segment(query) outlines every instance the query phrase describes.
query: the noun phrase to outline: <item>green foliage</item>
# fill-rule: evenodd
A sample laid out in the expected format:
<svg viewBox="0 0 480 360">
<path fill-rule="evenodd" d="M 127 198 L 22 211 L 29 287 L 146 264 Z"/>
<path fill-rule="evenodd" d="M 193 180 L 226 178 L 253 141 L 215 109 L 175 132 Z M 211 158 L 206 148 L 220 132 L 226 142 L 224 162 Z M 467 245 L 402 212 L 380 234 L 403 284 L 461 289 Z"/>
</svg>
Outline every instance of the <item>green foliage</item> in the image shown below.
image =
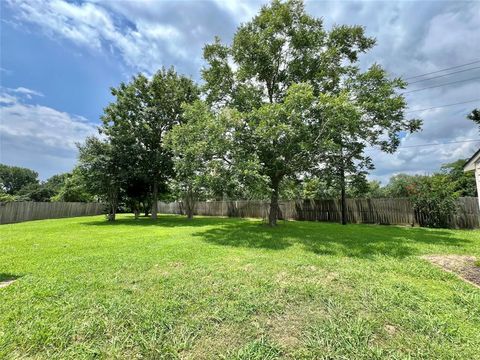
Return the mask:
<svg viewBox="0 0 480 360">
<path fill-rule="evenodd" d="M 183 123 L 182 110 L 182 104 L 192 102 L 198 98 L 198 88 L 191 79 L 177 74 L 174 69 L 162 69 L 154 74 L 151 79 L 141 74 L 137 75 L 128 83 L 123 83 L 117 88 L 112 88 L 112 95 L 116 98 L 105 110 L 102 117 L 103 125 L 100 130 L 107 138 L 115 155 L 117 163 L 126 185 L 122 188 L 128 188 L 130 195 L 135 194 L 132 200 L 136 202 L 145 198 L 145 192 L 150 193 L 152 203 L 155 208 L 152 212 L 152 216 L 156 217 L 156 207 L 159 191 L 166 188 L 166 184 L 173 176 L 173 165 L 170 151 L 164 147 L 164 138 L 172 126 Z M 146 185 L 143 192 L 138 190 L 130 191 L 141 184 Z"/>
<path fill-rule="evenodd" d="M 448 178 L 437 173 L 436 175 L 419 177 L 417 182 L 409 185 L 408 189 L 410 198 L 412 199 L 417 219 L 420 225 L 423 226 L 438 228 L 445 228 L 450 226 L 450 221 L 456 210 L 456 205 L 455 201 L 457 197 L 454 191 L 454 186 Z"/>
<path fill-rule="evenodd" d="M 173 155 L 175 178 L 172 183 L 175 190 L 183 201 L 188 217 L 192 217 L 196 200 L 200 198 L 221 198 L 225 194 L 230 194 L 232 187 L 232 175 L 227 164 L 225 163 L 224 154 L 228 153 L 229 141 L 225 138 L 226 131 L 235 115 L 227 110 L 216 114 L 211 111 L 205 102 L 199 100 L 191 104 L 184 104 L 184 122 L 174 127 L 167 135 L 164 142 Z"/>
<path fill-rule="evenodd" d="M 58 174 L 54 175 L 46 180 L 46 181 L 41 184 L 45 186 L 45 187 L 50 189 L 54 191 L 57 195 L 59 193 L 64 185 L 71 175 L 70 173 L 61 173 L 63 174 Z"/>
<path fill-rule="evenodd" d="M 3 191 L 0 191 L 0 202 L 9 202 L 18 201 L 18 196 L 8 194 Z"/>
<path fill-rule="evenodd" d="M 335 26 L 329 31 L 324 29 L 322 21 L 307 14 L 302 1 L 291 0 L 286 2 L 275 1 L 262 7 L 258 15 L 238 28 L 231 46 L 222 45 L 218 38 L 204 49 L 204 57 L 208 65 L 202 72 L 205 83 L 206 100 L 215 109 L 227 106 L 235 109 L 241 113 L 240 121 L 232 132 L 232 145 L 228 156 L 241 173 L 257 176 L 269 189 L 271 198 L 270 223 L 274 226 L 279 190 L 283 182 L 314 172 L 325 178 L 329 185 L 338 184 L 344 192 L 346 177 L 356 187 L 365 181 L 366 172 L 372 168 L 371 159 L 363 153 L 365 145 L 376 145 L 386 151 L 394 151 L 399 144 L 399 131 L 416 131 L 420 125 L 419 120 L 404 120 L 405 99 L 395 91 L 406 86 L 401 79 L 390 80 L 388 74 L 377 64 L 362 73 L 357 65 L 359 55 L 374 47 L 375 40 L 366 36 L 362 26 Z M 243 161 L 236 162 L 235 157 Z"/>
<path fill-rule="evenodd" d="M 382 184 L 378 181 L 372 180 L 367 183 L 367 187 L 365 191 L 359 191 L 358 190 L 357 197 L 372 198 L 382 198 L 387 197 L 387 195 L 385 189 L 380 185 Z"/>
<path fill-rule="evenodd" d="M 106 202 L 109 208 L 108 213 L 109 220 L 115 220 L 115 216 L 120 197 L 120 185 L 122 181 L 122 174 L 120 154 L 116 152 L 111 144 L 105 140 L 101 140 L 95 137 L 88 137 L 83 144 L 79 145 L 79 163 L 77 168 L 80 175 L 82 176 L 88 192 L 96 196 L 102 201 Z"/>
<path fill-rule="evenodd" d="M 459 159 L 459 160 L 446 164 L 442 165 L 439 172 L 433 174 L 432 176 L 436 179 L 442 179 L 443 182 L 449 186 L 444 190 L 448 190 L 452 196 L 470 196 L 474 197 L 477 196 L 475 178 L 473 172 L 464 172 L 463 169 L 466 159 Z M 387 197 L 410 197 L 415 191 L 415 189 L 420 188 L 428 176 L 426 175 L 416 175 L 398 174 L 391 177 L 388 184 L 380 190 L 384 193 L 382 196 Z"/>
<path fill-rule="evenodd" d="M 83 202 L 94 201 L 94 197 L 87 190 L 82 178 L 76 169 L 72 174 L 68 173 L 54 175 L 45 181 L 40 183 L 37 179 L 37 173 L 29 169 L 13 167 L 5 167 L 2 165 L 1 170 L 4 174 L 8 172 L 10 175 L 3 176 L 8 180 L 8 188 L 16 190 L 14 195 L 4 191 L 0 191 L 0 202 L 21 201 L 47 202 L 52 201 L 77 202 Z M 19 189 L 17 189 L 20 184 L 25 184 Z"/>
<path fill-rule="evenodd" d="M 391 177 L 385 189 L 386 196 L 395 198 L 400 197 L 409 197 L 412 193 L 414 189 L 418 187 L 424 176 L 418 175 L 397 174 Z"/>
<path fill-rule="evenodd" d="M 19 190 L 16 194 L 17 198 L 17 201 L 24 201 L 45 202 L 49 202 L 55 194 L 55 190 L 48 187 L 43 184 L 33 183 L 29 183 L 31 184 L 26 185 Z"/>
<path fill-rule="evenodd" d="M 471 113 L 467 116 L 467 118 L 473 121 L 478 125 L 480 125 L 480 109 L 476 108 L 477 109 L 473 109 Z"/>
<path fill-rule="evenodd" d="M 477 196 L 477 192 L 475 179 L 475 175 L 473 171 L 465 172 L 463 168 L 468 159 L 460 159 L 454 162 L 442 165 L 441 169 L 441 173 L 448 177 L 449 181 L 453 184 L 453 192 L 459 196 L 468 196 L 475 197 Z"/>
<path fill-rule="evenodd" d="M 27 168 L 18 167 L 14 166 L 9 166 L 4 164 L 0 164 L 0 188 L 5 192 L 10 195 L 14 195 L 22 188 L 28 185 L 33 184 L 38 184 L 38 173 L 34 171 Z"/>
<path fill-rule="evenodd" d="M 81 175 L 81 171 L 76 167 L 71 174 L 66 174 L 56 175 L 54 179 L 53 177 L 46 182 L 55 181 L 59 187 L 56 195 L 52 197 L 51 201 L 74 202 L 88 202 L 95 201 L 94 196 L 88 191 L 87 186 L 85 182 L 85 178 Z"/>
</svg>

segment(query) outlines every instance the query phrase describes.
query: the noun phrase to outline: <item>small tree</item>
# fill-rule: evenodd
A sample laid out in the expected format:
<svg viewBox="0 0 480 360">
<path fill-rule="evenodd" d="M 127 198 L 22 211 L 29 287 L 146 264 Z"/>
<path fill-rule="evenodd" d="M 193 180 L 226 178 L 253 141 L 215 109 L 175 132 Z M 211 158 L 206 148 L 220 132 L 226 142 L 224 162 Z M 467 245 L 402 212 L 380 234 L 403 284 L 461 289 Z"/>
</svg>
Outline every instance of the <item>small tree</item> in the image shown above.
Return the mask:
<svg viewBox="0 0 480 360">
<path fill-rule="evenodd" d="M 113 221 L 115 220 L 117 208 L 120 196 L 120 188 L 122 180 L 122 173 L 121 164 L 117 156 L 118 154 L 113 147 L 108 141 L 99 139 L 95 137 L 88 137 L 85 141 L 85 143 L 78 146 L 79 150 L 79 163 L 78 168 L 79 172 L 83 177 L 88 190 L 97 196 L 108 204 L 108 220 Z"/>
<path fill-rule="evenodd" d="M 192 104 L 184 104 L 184 123 L 175 126 L 167 135 L 165 144 L 173 154 L 175 177 L 173 184 L 183 200 L 184 209 L 189 219 L 193 217 L 196 200 L 201 197 L 215 197 L 228 190 L 229 176 L 228 161 L 224 155 L 228 153 L 231 144 L 226 136 L 232 114 L 228 111 L 224 111 L 218 114 L 211 112 L 207 104 L 201 101 L 197 101 Z"/>
<path fill-rule="evenodd" d="M 375 146 L 386 152 L 393 153 L 400 143 L 399 135 L 401 131 L 413 132 L 419 130 L 421 123 L 418 119 L 405 119 L 403 112 L 406 107 L 406 103 L 402 95 L 396 94 L 396 89 L 405 86 L 401 79 L 389 80 L 385 71 L 375 64 L 366 73 L 351 75 L 343 85 L 339 84 L 337 88 L 343 90 L 337 95 L 321 95 L 318 116 L 327 129 L 327 133 L 322 141 L 317 145 L 323 150 L 319 152 L 319 172 L 328 182 L 337 186 L 341 194 L 342 224 L 346 224 L 346 191 L 348 183 L 354 187 L 367 186 L 366 176 L 374 167 L 371 158 L 365 152 L 366 146 Z"/>
</svg>

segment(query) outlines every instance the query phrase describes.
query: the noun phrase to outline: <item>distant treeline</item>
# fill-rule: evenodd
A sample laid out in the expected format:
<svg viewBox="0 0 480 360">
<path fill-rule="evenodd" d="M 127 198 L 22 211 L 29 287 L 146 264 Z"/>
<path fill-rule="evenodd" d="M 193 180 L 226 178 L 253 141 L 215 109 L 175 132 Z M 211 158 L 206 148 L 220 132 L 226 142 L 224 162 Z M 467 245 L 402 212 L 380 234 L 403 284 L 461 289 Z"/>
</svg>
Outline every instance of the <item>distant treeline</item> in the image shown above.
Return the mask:
<svg viewBox="0 0 480 360">
<path fill-rule="evenodd" d="M 87 186 L 82 176 L 76 171 L 54 175 L 45 181 L 38 180 L 38 173 L 33 170 L 26 168 L 14 166 L 9 166 L 4 164 L 0 164 L 0 202 L 24 201 L 43 202 L 59 201 L 62 202 L 92 202 L 97 200 L 87 189 Z"/>
<path fill-rule="evenodd" d="M 432 194 L 441 191 L 456 197 L 477 197 L 474 172 L 464 172 L 463 167 L 467 159 L 460 159 L 454 162 L 443 165 L 438 172 L 428 175 L 410 175 L 402 173 L 391 177 L 388 183 L 384 186 L 378 181 L 374 181 L 352 184 L 347 187 L 347 198 L 406 198 L 414 196 L 421 189 L 427 189 Z M 89 192 L 88 178 L 83 176 L 76 168 L 72 172 L 55 175 L 42 182 L 38 178 L 38 173 L 31 169 L 0 164 L 0 202 L 21 201 L 48 202 L 52 201 L 75 202 L 90 202 L 98 200 Z M 318 177 L 312 177 L 297 181 L 287 181 L 282 185 L 280 198 L 284 200 L 305 199 L 328 199 L 337 198 L 341 195 L 337 187 L 328 184 Z M 237 193 L 237 199 L 267 200 L 270 193 L 265 189 L 259 189 L 255 192 L 247 191 Z M 168 202 L 177 198 L 175 192 L 167 187 L 162 198 Z M 206 198 L 200 200 L 215 200 L 215 198 Z"/>
</svg>

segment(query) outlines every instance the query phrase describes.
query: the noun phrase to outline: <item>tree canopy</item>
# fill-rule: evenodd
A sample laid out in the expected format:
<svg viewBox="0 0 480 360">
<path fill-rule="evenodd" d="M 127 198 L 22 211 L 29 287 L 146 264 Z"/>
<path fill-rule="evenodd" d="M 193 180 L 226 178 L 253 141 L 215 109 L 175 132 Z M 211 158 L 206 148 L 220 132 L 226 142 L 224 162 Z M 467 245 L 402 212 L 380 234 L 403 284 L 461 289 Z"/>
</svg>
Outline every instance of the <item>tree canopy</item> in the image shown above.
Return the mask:
<svg viewBox="0 0 480 360">
<path fill-rule="evenodd" d="M 166 183 L 173 175 L 173 165 L 170 151 L 164 147 L 164 138 L 168 131 L 174 126 L 182 123 L 182 104 L 191 102 L 197 99 L 199 94 L 198 88 L 192 80 L 184 76 L 178 75 L 174 68 L 158 70 L 150 79 L 141 74 L 137 75 L 128 83 L 123 83 L 111 91 L 116 100 L 106 107 L 102 119 L 101 133 L 106 136 L 111 147 L 127 187 L 132 191 L 132 186 L 127 184 L 133 181 L 148 187 L 145 191 L 151 194 L 152 217 L 156 219 L 158 195 L 159 190 L 166 187 Z"/>
<path fill-rule="evenodd" d="M 286 178 L 300 176 L 315 169 L 332 169 L 327 174 L 344 180 L 346 172 L 361 175 L 372 167 L 371 160 L 363 151 L 367 145 L 378 146 L 385 151 L 394 152 L 400 141 L 398 132 L 419 130 L 420 121 L 404 119 L 405 99 L 397 91 L 407 85 L 400 79 L 389 79 L 388 74 L 376 63 L 363 73 L 358 66 L 359 55 L 374 47 L 375 40 L 365 35 L 364 29 L 359 26 L 336 26 L 329 30 L 324 29 L 322 20 L 312 17 L 306 12 L 302 1 L 292 0 L 284 2 L 276 1 L 262 7 L 259 14 L 239 27 L 230 46 L 222 44 L 219 38 L 204 48 L 204 57 L 208 65 L 202 71 L 207 102 L 215 109 L 230 107 L 242 114 L 232 134 L 232 144 L 229 155 L 230 160 L 243 159 L 236 166 L 256 173 L 267 182 L 271 195 L 269 224 L 276 225 L 278 195 L 281 182 Z"/>
<path fill-rule="evenodd" d="M 14 166 L 9 166 L 4 164 L 0 164 L 0 185 L 3 191 L 8 194 L 12 195 L 16 193 L 24 187 L 31 184 L 38 184 L 38 173 L 30 169 Z"/>
<path fill-rule="evenodd" d="M 105 108 L 99 138 L 89 138 L 80 148 L 78 172 L 88 184 L 88 192 L 109 202 L 112 220 L 119 202 L 129 203 L 137 216 L 141 205 L 145 208 L 151 205 L 152 219 L 157 215 L 157 200 L 163 196 L 181 197 L 188 216 L 193 216 L 195 200 L 202 199 L 259 197 L 270 199 L 269 224 L 275 226 L 279 213 L 278 201 L 282 194 L 340 195 L 343 200 L 349 195 L 382 193 L 381 186 L 367 183 L 366 176 L 375 167 L 367 151 L 373 147 L 392 154 L 400 144 L 400 136 L 419 130 L 422 121 L 405 117 L 406 101 L 401 91 L 408 84 L 400 78 L 392 78 L 378 63 L 362 69 L 359 64 L 360 57 L 372 49 L 375 43 L 362 26 L 337 25 L 327 30 L 322 20 L 308 14 L 301 0 L 274 1 L 262 7 L 256 16 L 239 26 L 230 44 L 225 44 L 217 37 L 203 48 L 205 65 L 201 72 L 203 83 L 201 87 L 188 77 L 179 74 L 172 68 L 162 68 L 150 77 L 140 74 L 112 89 L 114 101 Z"/>
</svg>

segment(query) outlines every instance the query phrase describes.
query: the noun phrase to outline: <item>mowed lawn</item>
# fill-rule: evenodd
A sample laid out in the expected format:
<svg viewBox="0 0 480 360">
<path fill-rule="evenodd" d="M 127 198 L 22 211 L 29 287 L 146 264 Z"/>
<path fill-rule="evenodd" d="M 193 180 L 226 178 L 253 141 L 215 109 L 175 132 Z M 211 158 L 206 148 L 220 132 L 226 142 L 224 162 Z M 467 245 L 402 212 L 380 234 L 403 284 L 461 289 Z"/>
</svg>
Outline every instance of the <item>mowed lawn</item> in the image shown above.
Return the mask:
<svg viewBox="0 0 480 360">
<path fill-rule="evenodd" d="M 303 222 L 281 222 L 277 228 L 268 228 L 256 220 L 213 218 L 199 218 L 189 221 L 182 217 L 161 215 L 157 221 L 121 215 L 116 223 L 109 223 L 101 216 L 27 222 L 0 226 L 0 280 L 18 277 L 11 285 L 0 289 L 0 358 L 68 359 L 113 358 L 137 359 L 219 359 L 373 359 L 377 358 L 462 359 L 480 359 L 480 290 L 420 259 L 423 254 L 466 254 L 480 257 L 480 231 L 436 230 L 404 227 Z"/>
</svg>

